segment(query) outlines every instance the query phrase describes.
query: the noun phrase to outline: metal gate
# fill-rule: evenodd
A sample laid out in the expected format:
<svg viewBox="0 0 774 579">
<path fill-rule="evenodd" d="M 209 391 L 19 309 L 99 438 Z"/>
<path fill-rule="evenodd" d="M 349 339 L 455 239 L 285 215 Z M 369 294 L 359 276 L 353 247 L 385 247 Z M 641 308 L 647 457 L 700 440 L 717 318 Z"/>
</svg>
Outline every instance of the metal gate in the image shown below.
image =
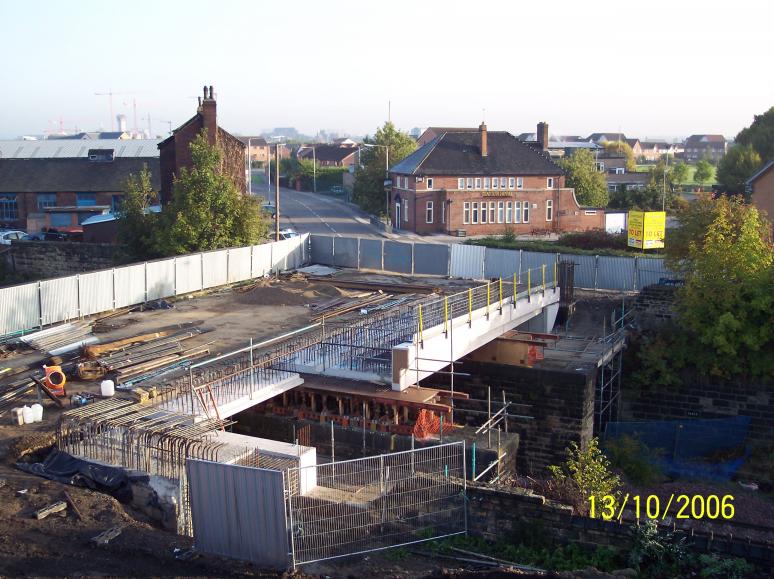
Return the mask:
<svg viewBox="0 0 774 579">
<path fill-rule="evenodd" d="M 467 529 L 465 490 L 465 443 L 461 441 L 431 447 L 352 460 L 290 469 L 286 478 L 292 559 L 295 565 L 380 550 L 465 533 Z"/>
</svg>

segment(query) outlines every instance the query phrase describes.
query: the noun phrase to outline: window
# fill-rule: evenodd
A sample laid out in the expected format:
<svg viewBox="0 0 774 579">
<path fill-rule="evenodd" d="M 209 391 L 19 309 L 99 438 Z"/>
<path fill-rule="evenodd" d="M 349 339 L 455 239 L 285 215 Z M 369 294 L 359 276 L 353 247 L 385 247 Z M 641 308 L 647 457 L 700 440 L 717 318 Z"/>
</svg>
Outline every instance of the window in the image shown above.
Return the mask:
<svg viewBox="0 0 774 579">
<path fill-rule="evenodd" d="M 515 178 L 513 177 L 509 177 L 508 180 L 508 188 L 510 189 L 514 189 L 515 187 Z"/>
<path fill-rule="evenodd" d="M 488 219 L 486 218 L 488 217 L 487 204 L 486 202 L 481 202 L 480 205 L 481 214 L 480 215 L 480 221 L 483 225 L 483 223 L 487 223 Z"/>
<path fill-rule="evenodd" d="M 0 220 L 14 220 L 18 219 L 18 210 L 16 194 L 0 194 Z"/>
<path fill-rule="evenodd" d="M 516 180 L 516 188 L 519 189 L 523 189 L 523 178 L 521 177 L 517 177 Z"/>
<path fill-rule="evenodd" d="M 524 223 L 529 223 L 529 221 L 530 205 L 528 201 L 524 201 L 523 203 L 522 212 L 522 219 Z"/>
<path fill-rule="evenodd" d="M 500 189 L 505 189 L 506 187 L 506 177 L 501 177 L 500 180 Z"/>
<path fill-rule="evenodd" d="M 497 213 L 497 222 L 500 223 L 504 223 L 505 216 L 504 215 L 504 203 L 505 202 L 502 201 L 498 202 Z"/>
<path fill-rule="evenodd" d="M 464 202 L 463 205 L 463 224 L 469 224 L 470 222 L 470 202 Z"/>
<path fill-rule="evenodd" d="M 96 206 L 96 193 L 76 193 L 76 204 L 78 207 L 85 206 Z"/>
<path fill-rule="evenodd" d="M 467 178 L 467 187 L 468 189 L 472 189 L 473 188 L 474 180 L 473 178 Z"/>
<path fill-rule="evenodd" d="M 485 177 L 484 180 L 484 189 L 488 190 L 491 186 L 491 180 L 489 177 Z"/>
<path fill-rule="evenodd" d="M 547 200 L 546 203 L 546 221 L 552 221 L 553 217 L 553 200 Z"/>
<path fill-rule="evenodd" d="M 72 221 L 71 214 L 67 213 L 50 213 L 50 225 L 53 227 L 69 227 L 72 225 Z"/>
<path fill-rule="evenodd" d="M 38 210 L 42 210 L 47 207 L 55 207 L 57 203 L 56 197 L 56 193 L 38 193 L 37 196 L 37 206 Z"/>
<path fill-rule="evenodd" d="M 495 223 L 496 217 L 496 203 L 494 202 L 490 202 L 489 205 L 489 222 L 491 223 Z"/>
<path fill-rule="evenodd" d="M 615 168 L 615 174 L 625 174 L 625 168 L 623 167 L 619 167 Z"/>
<path fill-rule="evenodd" d="M 464 189 L 465 187 L 465 179 L 463 178 L 458 178 L 458 189 Z"/>
<path fill-rule="evenodd" d="M 475 178 L 475 184 L 474 188 L 477 189 L 481 189 L 481 178 Z"/>
<path fill-rule="evenodd" d="M 513 204 L 510 200 L 506 204 L 506 223 L 512 223 L 513 219 Z"/>
<path fill-rule="evenodd" d="M 496 177 L 494 178 L 492 178 L 492 189 L 498 189 L 498 178 Z"/>
<path fill-rule="evenodd" d="M 430 224 L 433 223 L 433 201 L 427 201 L 426 204 L 426 223 Z"/>
<path fill-rule="evenodd" d="M 408 217 L 408 204 L 407 199 L 403 199 L 403 212 L 404 222 L 408 222 L 409 218 Z"/>
<path fill-rule="evenodd" d="M 521 223 L 521 202 L 519 201 L 515 201 L 514 204 L 514 223 Z"/>
<path fill-rule="evenodd" d="M 585 210 L 584 213 L 586 215 L 596 215 L 596 210 Z"/>
<path fill-rule="evenodd" d="M 446 203 L 442 201 L 441 204 L 441 223 L 443 224 L 445 223 Z"/>
<path fill-rule="evenodd" d="M 554 179 L 553 177 L 549 177 L 548 179 L 547 177 L 547 188 L 553 188 L 554 186 Z"/>
<path fill-rule="evenodd" d="M 426 185 L 427 189 L 433 189 L 433 178 L 427 178 L 426 181 Z"/>
<path fill-rule="evenodd" d="M 114 213 L 120 211 L 123 196 L 121 195 L 112 195 L 111 204 L 111 211 Z"/>
<path fill-rule="evenodd" d="M 471 223 L 476 224 L 478 223 L 478 216 L 479 206 L 478 202 L 473 202 L 472 205 L 472 218 Z"/>
</svg>

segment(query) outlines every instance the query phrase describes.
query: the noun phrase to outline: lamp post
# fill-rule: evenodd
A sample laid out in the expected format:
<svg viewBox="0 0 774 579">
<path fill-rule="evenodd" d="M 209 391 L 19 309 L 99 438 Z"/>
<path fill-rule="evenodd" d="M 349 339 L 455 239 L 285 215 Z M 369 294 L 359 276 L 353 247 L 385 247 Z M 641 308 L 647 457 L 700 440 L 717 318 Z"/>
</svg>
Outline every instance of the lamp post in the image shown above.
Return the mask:
<svg viewBox="0 0 774 579">
<path fill-rule="evenodd" d="M 373 148 L 380 147 L 385 149 L 386 156 L 385 157 L 385 180 L 389 180 L 389 145 L 384 145 L 363 143 L 362 146 Z M 386 213 L 387 223 L 390 224 L 391 222 L 391 217 L 389 209 L 389 191 L 385 190 L 386 200 Z"/>
<path fill-rule="evenodd" d="M 275 241 L 280 241 L 280 187 L 279 183 L 280 169 L 279 147 L 285 145 L 280 143 L 276 143 L 275 148 L 275 161 L 276 165 L 275 176 Z"/>
</svg>

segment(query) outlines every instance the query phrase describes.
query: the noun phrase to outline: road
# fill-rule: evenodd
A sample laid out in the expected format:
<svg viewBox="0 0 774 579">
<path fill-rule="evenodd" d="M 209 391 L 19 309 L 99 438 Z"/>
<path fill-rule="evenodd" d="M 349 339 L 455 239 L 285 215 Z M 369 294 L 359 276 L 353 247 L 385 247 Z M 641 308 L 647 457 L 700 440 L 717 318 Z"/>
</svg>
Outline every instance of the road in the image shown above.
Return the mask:
<svg viewBox="0 0 774 579">
<path fill-rule="evenodd" d="M 375 227 L 371 225 L 367 216 L 351 205 L 344 202 L 337 198 L 325 195 L 280 188 L 280 227 L 290 227 L 301 233 L 310 233 L 341 236 L 364 236 L 377 237 L 381 236 L 380 231 Z M 264 184 L 263 189 L 253 192 L 264 197 L 269 197 Z M 274 203 L 273 190 L 269 200 Z"/>
</svg>

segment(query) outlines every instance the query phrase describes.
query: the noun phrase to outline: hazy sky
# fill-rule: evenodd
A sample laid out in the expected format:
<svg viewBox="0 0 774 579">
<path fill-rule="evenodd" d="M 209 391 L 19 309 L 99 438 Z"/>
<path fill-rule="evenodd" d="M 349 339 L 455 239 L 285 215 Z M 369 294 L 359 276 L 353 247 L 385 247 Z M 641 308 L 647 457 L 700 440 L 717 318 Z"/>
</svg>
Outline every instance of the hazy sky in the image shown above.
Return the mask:
<svg viewBox="0 0 774 579">
<path fill-rule="evenodd" d="M 392 102 L 392 119 L 401 129 L 432 125 L 478 125 L 484 108 L 489 129 L 531 131 L 539 120 L 548 121 L 552 133 L 563 134 L 619 130 L 639 138 L 720 131 L 730 138 L 774 103 L 774 75 L 771 70 L 771 23 L 774 10 L 772 2 L 732 1 L 521 1 L 335 0 L 251 1 L 224 0 L 86 1 L 0 0 L 0 36 L 4 50 L 0 73 L 0 139 L 57 128 L 60 116 L 66 129 L 110 129 L 108 98 L 93 95 L 98 92 L 134 93 L 114 96 L 114 111 L 126 113 L 132 126 L 132 98 L 136 99 L 138 117 L 152 116 L 154 132 L 166 132 L 168 120 L 176 126 L 192 115 L 203 83 L 215 85 L 221 126 L 235 133 L 248 134 L 276 126 L 293 126 L 306 133 L 329 129 L 369 134 L 386 119 L 388 101 Z"/>
</svg>

